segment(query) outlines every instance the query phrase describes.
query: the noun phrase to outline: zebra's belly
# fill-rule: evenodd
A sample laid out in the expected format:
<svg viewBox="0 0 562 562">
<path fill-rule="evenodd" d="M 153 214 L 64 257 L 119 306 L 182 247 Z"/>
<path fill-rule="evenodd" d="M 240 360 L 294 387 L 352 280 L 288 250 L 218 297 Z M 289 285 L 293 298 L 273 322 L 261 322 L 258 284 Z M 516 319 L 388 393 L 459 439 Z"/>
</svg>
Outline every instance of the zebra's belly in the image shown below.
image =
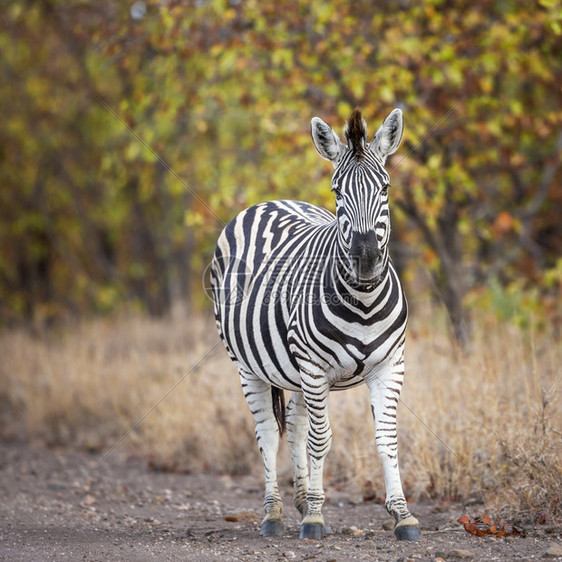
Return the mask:
<svg viewBox="0 0 562 562">
<path fill-rule="evenodd" d="M 293 365 L 295 360 L 288 348 L 283 353 L 279 353 L 279 347 L 277 347 L 277 358 L 285 358 L 282 364 L 282 369 L 279 369 L 279 365 L 268 359 L 269 354 L 266 349 L 259 356 L 253 357 L 251 361 L 242 359 L 233 352 L 231 347 L 226 341 L 231 358 L 238 369 L 247 373 L 251 373 L 264 381 L 283 389 L 297 392 L 301 387 L 300 370 Z M 370 371 L 368 367 L 349 360 L 343 365 L 334 366 L 327 363 L 319 369 L 325 376 L 331 390 L 344 390 L 364 383 L 365 370 Z M 359 367 L 361 372 L 356 374 Z"/>
</svg>

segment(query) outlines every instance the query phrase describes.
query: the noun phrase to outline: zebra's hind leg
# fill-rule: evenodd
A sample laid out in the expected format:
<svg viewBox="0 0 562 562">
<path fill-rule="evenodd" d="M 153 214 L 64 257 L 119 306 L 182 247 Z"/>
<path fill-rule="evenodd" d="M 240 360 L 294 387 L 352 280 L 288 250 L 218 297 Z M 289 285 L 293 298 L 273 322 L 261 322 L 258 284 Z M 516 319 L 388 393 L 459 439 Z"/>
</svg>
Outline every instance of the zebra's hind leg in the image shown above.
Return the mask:
<svg viewBox="0 0 562 562">
<path fill-rule="evenodd" d="M 271 386 L 250 373 L 240 371 L 241 382 L 244 395 L 255 421 L 255 430 L 257 443 L 263 459 L 265 476 L 265 485 L 264 508 L 265 513 L 260 532 L 261 536 L 277 536 L 282 535 L 284 528 L 282 517 L 282 503 L 278 488 L 276 465 L 276 460 L 279 443 L 279 428 L 274 415 Z"/>
<path fill-rule="evenodd" d="M 290 448 L 293 471 L 294 501 L 295 506 L 303 518 L 307 512 L 307 504 L 306 495 L 308 490 L 309 482 L 307 452 L 307 437 L 309 429 L 309 424 L 307 411 L 302 392 L 293 392 L 287 408 L 287 437 Z"/>
<path fill-rule="evenodd" d="M 398 451 L 396 418 L 397 408 L 403 377 L 403 360 L 400 360 L 393 365 L 393 372 L 388 376 L 380 375 L 366 380 L 370 390 L 371 407 L 375 423 L 375 438 L 378 452 L 382 463 L 385 481 L 386 497 L 385 505 L 387 510 L 395 519 L 394 533 L 397 540 L 407 540 L 416 541 L 421 539 L 419 522 L 409 511 L 402 487 L 398 463 Z"/>
</svg>

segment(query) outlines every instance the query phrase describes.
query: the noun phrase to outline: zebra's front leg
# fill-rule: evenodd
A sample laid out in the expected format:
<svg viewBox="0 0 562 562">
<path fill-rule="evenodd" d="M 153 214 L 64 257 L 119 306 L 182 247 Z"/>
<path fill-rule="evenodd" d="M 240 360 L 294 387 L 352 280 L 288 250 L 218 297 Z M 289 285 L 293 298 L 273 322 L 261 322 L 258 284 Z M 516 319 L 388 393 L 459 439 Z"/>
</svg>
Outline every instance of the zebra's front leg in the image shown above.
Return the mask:
<svg viewBox="0 0 562 562">
<path fill-rule="evenodd" d="M 321 512 L 325 498 L 323 486 L 323 471 L 325 458 L 331 448 L 332 434 L 328 416 L 328 401 L 329 387 L 322 377 L 314 378 L 307 376 L 307 385 L 303 384 L 305 376 L 301 378 L 304 398 L 307 407 L 309 423 L 308 440 L 308 452 L 310 459 L 310 475 L 309 488 L 306 495 L 307 505 L 307 510 L 301 524 L 300 538 L 319 539 L 323 537 L 325 533 L 324 519 Z"/>
<path fill-rule="evenodd" d="M 293 497 L 295 506 L 304 518 L 307 512 L 307 501 L 306 497 L 309 486 L 308 461 L 307 458 L 307 437 L 309 429 L 309 424 L 305 401 L 302 392 L 293 392 L 287 408 L 287 437 L 290 448 L 293 473 L 294 496 Z"/>
<path fill-rule="evenodd" d="M 382 462 L 384 474 L 386 494 L 385 508 L 395 519 L 394 533 L 397 539 L 416 541 L 421 539 L 419 521 L 410 514 L 403 491 L 400 477 L 398 460 L 397 425 L 396 413 L 403 377 L 403 360 L 394 365 L 394 369 L 387 377 L 385 373 L 380 373 L 376 376 L 366 379 L 370 392 L 371 407 L 375 423 L 375 437 L 377 449 Z"/>
<path fill-rule="evenodd" d="M 261 525 L 260 536 L 281 536 L 284 530 L 282 518 L 282 503 L 278 488 L 276 464 L 279 441 L 279 429 L 274 415 L 271 386 L 250 374 L 240 372 L 240 376 L 244 395 L 255 421 L 255 433 L 259 449 L 263 459 L 265 476 L 265 488 L 264 505 L 265 515 Z"/>
</svg>

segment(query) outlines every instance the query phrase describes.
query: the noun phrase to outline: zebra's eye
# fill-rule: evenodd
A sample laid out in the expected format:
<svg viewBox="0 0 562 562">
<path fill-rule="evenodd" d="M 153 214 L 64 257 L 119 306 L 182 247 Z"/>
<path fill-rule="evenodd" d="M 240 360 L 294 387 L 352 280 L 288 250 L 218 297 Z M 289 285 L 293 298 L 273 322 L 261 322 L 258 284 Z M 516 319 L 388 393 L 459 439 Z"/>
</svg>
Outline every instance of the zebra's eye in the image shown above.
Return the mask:
<svg viewBox="0 0 562 562">
<path fill-rule="evenodd" d="M 333 187 L 332 190 L 334 192 L 336 200 L 341 200 L 342 196 L 341 191 L 338 187 Z"/>
<path fill-rule="evenodd" d="M 385 196 L 388 194 L 388 189 L 390 186 L 390 184 L 387 184 L 382 187 L 381 192 L 382 195 Z"/>
</svg>

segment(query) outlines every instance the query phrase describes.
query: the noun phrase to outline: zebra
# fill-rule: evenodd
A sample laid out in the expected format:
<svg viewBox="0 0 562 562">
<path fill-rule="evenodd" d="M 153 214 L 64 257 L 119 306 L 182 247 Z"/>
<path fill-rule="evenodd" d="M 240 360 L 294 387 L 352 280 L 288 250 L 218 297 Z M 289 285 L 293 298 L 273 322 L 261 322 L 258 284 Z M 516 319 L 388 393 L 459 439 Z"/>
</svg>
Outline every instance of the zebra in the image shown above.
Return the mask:
<svg viewBox="0 0 562 562">
<path fill-rule="evenodd" d="M 257 443 L 263 459 L 265 478 L 264 516 L 259 533 L 263 536 L 280 536 L 284 531 L 276 468 L 279 439 L 286 428 L 293 470 L 294 503 L 302 518 L 300 538 L 321 539 L 328 531 L 321 511 L 324 501 L 323 466 L 333 438 L 328 415 L 328 392 L 367 383 L 375 426 L 375 440 L 384 471 L 387 510 L 394 518 L 394 535 L 399 540 L 420 540 L 420 522 L 410 514 L 402 487 L 398 468 L 396 413 L 404 375 L 404 352 L 408 307 L 400 282 L 389 256 L 390 216 L 388 198 L 390 179 L 384 165 L 387 157 L 397 150 L 403 134 L 402 110 L 396 108 L 386 117 L 372 141 L 368 142 L 366 122 L 358 108 L 353 111 L 344 128 L 347 146 L 326 122 L 315 116 L 311 122 L 312 141 L 319 155 L 333 164 L 332 190 L 335 194 L 336 214 L 305 202 L 286 200 L 263 202 L 240 212 L 220 233 L 210 270 L 217 330 L 240 376 L 243 393 L 254 418 Z M 292 392 L 286 408 L 284 390 Z"/>
</svg>

